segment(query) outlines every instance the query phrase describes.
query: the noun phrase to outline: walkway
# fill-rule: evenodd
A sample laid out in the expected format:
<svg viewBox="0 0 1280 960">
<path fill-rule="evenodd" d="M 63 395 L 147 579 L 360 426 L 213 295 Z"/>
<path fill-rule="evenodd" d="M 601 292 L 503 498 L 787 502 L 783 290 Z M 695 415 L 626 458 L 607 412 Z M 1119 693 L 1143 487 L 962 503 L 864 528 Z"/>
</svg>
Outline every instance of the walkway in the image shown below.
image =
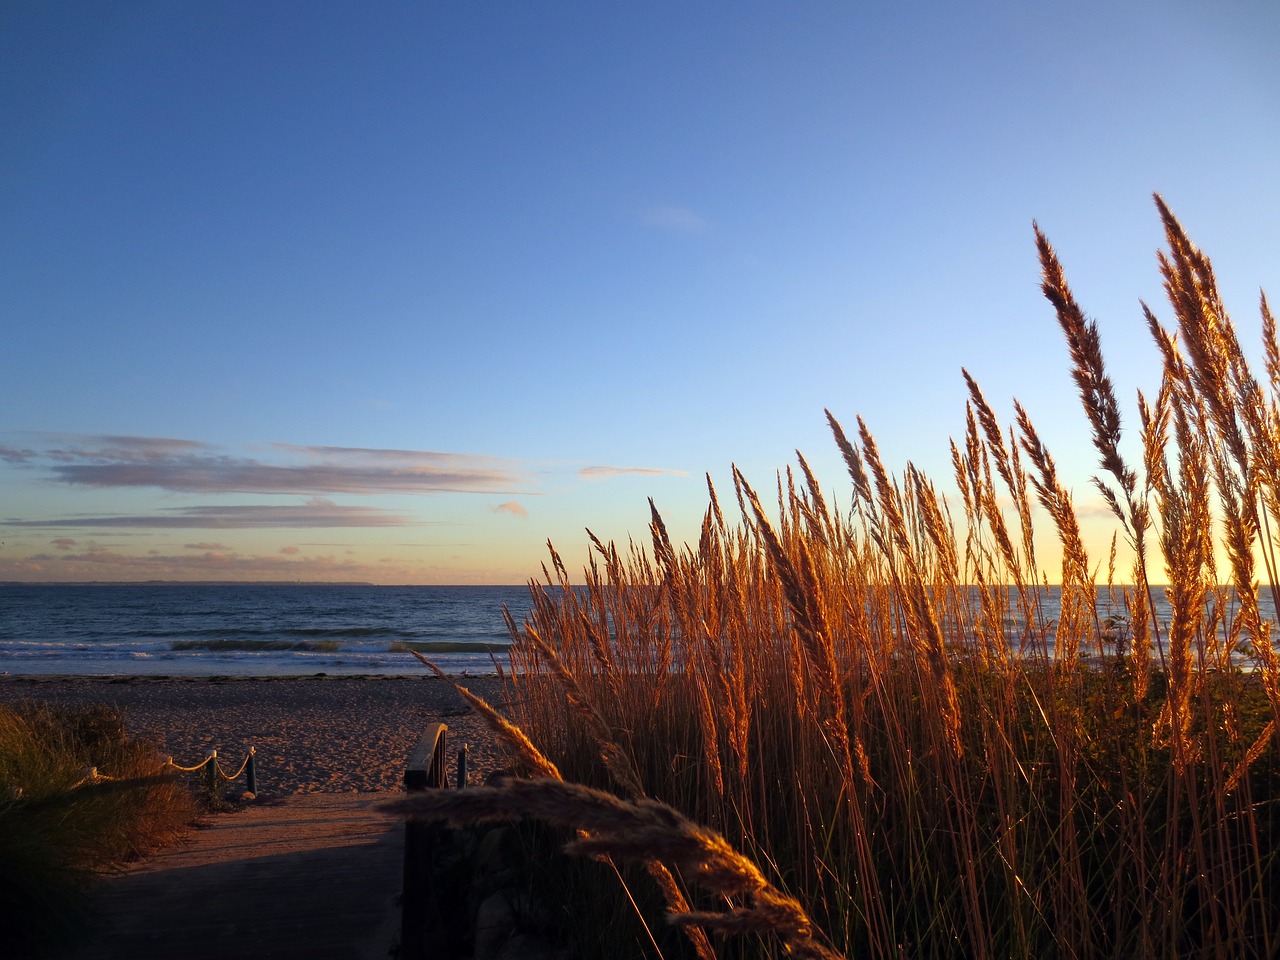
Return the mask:
<svg viewBox="0 0 1280 960">
<path fill-rule="evenodd" d="M 399 935 L 399 896 L 402 872 L 403 830 L 399 822 L 388 819 L 372 808 L 395 794 L 355 793 L 302 795 L 259 800 L 240 813 L 213 816 L 210 826 L 195 831 L 188 841 L 137 864 L 124 874 L 106 881 L 98 899 L 103 918 L 97 942 L 84 945 L 68 960 L 159 960 L 226 960 L 230 957 L 281 958 L 305 957 L 326 960 L 386 960 Z"/>
</svg>

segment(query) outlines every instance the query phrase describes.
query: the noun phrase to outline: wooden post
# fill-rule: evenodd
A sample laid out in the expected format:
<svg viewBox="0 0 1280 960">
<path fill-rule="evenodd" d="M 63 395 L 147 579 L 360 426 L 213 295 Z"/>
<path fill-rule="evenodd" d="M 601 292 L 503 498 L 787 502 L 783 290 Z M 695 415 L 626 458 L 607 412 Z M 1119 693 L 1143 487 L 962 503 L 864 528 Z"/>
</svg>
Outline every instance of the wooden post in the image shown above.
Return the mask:
<svg viewBox="0 0 1280 960">
<path fill-rule="evenodd" d="M 404 868 L 402 897 L 401 960 L 423 960 L 427 957 L 428 931 L 437 924 L 431 874 L 433 823 L 406 821 L 404 845 Z M 447 726 L 441 722 L 429 724 L 410 756 L 404 776 L 405 792 L 414 792 L 447 786 L 447 773 L 444 762 Z"/>
<path fill-rule="evenodd" d="M 463 789 L 467 783 L 468 744 L 463 744 L 458 754 L 457 765 L 457 789 Z"/>
<path fill-rule="evenodd" d="M 216 798 L 218 790 L 217 749 L 211 749 L 208 754 L 206 781 L 208 793 L 211 801 Z"/>
<path fill-rule="evenodd" d="M 256 756 L 255 748 L 252 745 L 249 749 L 249 755 L 247 760 L 246 769 L 247 791 L 256 797 L 258 792 L 257 785 Z"/>
</svg>

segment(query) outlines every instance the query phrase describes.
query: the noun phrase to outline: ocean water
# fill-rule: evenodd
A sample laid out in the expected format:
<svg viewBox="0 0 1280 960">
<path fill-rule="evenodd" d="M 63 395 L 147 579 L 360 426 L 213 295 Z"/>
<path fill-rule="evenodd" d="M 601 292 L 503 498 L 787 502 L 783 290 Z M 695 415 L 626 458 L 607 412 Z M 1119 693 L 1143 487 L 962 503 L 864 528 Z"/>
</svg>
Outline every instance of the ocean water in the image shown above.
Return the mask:
<svg viewBox="0 0 1280 960">
<path fill-rule="evenodd" d="M 506 671 L 509 636 L 502 613 L 505 604 L 519 624 L 530 609 L 529 591 L 526 586 L 430 587 L 292 584 L 163 584 L 0 584 L 0 669 L 14 675 L 238 675 L 257 676 L 373 674 L 420 674 L 426 670 L 409 651 L 417 649 L 450 674 L 493 674 L 496 662 Z M 1099 589 L 1099 616 L 1123 636 L 1127 631 L 1122 608 Z M 1058 615 L 1060 592 L 1052 587 L 1041 594 L 1042 616 L 1051 623 Z M 1153 591 L 1162 632 L 1167 633 L 1170 612 L 1162 587 Z M 1013 609 L 1005 616 L 1004 629 L 1014 645 L 1023 631 Z M 1275 611 L 1264 595 L 1263 615 L 1275 623 Z"/>
<path fill-rule="evenodd" d="M 492 654 L 506 670 L 509 635 L 502 616 L 504 603 L 520 623 L 529 609 L 528 587 L 402 587 L 365 585 L 156 583 L 152 584 L 0 584 L 0 669 L 12 674 L 107 675 L 208 675 L 421 674 L 427 670 L 409 651 L 417 648 L 449 673 L 493 674 Z"/>
</svg>

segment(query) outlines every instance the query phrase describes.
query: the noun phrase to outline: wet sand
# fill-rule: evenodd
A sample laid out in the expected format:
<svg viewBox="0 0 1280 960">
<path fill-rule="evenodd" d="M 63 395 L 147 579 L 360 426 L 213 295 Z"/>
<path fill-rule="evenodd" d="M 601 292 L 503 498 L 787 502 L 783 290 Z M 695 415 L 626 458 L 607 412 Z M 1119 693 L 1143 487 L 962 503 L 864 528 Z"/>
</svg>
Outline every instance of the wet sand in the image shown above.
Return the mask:
<svg viewBox="0 0 1280 960">
<path fill-rule="evenodd" d="M 9 676 L 0 678 L 0 702 L 34 701 L 68 705 L 106 703 L 123 709 L 127 735 L 152 742 L 179 765 L 196 765 L 214 748 L 228 773 L 239 767 L 252 745 L 256 751 L 260 794 L 266 796 L 311 793 L 394 791 L 401 787 L 407 757 L 428 723 L 447 723 L 449 756 L 454 759 L 461 744 L 468 744 L 469 780 L 474 783 L 507 762 L 487 727 L 471 711 L 450 683 L 431 676 L 255 678 L 235 677 L 113 677 Z M 496 677 L 459 678 L 464 685 L 502 711 L 503 683 Z"/>
</svg>

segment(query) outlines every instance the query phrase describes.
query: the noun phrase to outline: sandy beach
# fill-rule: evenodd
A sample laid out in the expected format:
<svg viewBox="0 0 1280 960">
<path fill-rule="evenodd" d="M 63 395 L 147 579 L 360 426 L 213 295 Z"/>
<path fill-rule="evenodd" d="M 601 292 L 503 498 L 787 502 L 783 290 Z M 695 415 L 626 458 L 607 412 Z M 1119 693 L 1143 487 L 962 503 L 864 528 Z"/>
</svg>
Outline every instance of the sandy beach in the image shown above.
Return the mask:
<svg viewBox="0 0 1280 960">
<path fill-rule="evenodd" d="M 407 757 L 428 723 L 446 722 L 450 757 L 466 743 L 472 783 L 506 763 L 491 734 L 448 682 L 432 677 L 117 677 L 7 676 L 0 678 L 0 702 L 34 701 L 62 704 L 108 703 L 123 709 L 127 734 L 151 742 L 181 765 L 195 765 L 213 748 L 232 771 L 241 764 L 250 746 L 256 748 L 260 795 L 399 790 Z M 503 685 L 497 677 L 463 678 L 466 687 L 502 710 Z"/>
</svg>

